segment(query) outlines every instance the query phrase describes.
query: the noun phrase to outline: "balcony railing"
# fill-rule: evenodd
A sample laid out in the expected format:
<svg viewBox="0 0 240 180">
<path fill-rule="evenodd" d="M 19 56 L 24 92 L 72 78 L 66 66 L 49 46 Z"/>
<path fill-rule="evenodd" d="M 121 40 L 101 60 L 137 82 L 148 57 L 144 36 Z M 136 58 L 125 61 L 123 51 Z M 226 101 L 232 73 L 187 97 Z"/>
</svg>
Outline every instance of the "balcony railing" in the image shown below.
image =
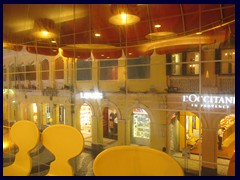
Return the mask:
<svg viewBox="0 0 240 180">
<path fill-rule="evenodd" d="M 174 89 L 174 92 L 181 93 L 198 93 L 199 91 L 199 77 L 197 76 L 170 76 L 169 78 L 168 85 L 169 89 Z M 205 87 L 207 86 L 202 87 L 202 92 L 208 92 L 222 94 L 234 94 L 235 92 L 235 76 L 233 75 L 224 76 L 222 74 L 221 76 L 217 76 L 217 82 L 215 87 Z"/>
</svg>

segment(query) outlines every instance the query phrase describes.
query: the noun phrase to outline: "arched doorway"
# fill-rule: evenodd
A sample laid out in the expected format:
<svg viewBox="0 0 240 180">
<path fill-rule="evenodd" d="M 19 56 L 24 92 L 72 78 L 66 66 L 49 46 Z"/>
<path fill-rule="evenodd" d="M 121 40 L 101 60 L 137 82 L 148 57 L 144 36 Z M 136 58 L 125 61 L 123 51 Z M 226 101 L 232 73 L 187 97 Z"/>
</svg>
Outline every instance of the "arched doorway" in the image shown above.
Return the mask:
<svg viewBox="0 0 240 180">
<path fill-rule="evenodd" d="M 130 133 L 131 144 L 135 144 L 139 145 L 148 146 L 150 145 L 150 119 L 148 114 L 144 109 L 140 108 L 134 108 L 132 111 L 131 116 Z"/>
<path fill-rule="evenodd" d="M 172 114 L 170 122 L 170 154 L 173 155 L 176 153 L 185 151 L 189 151 L 190 152 L 188 153 L 199 154 L 199 148 L 201 141 L 201 137 L 202 131 L 200 119 L 194 113 L 188 112 L 176 112 Z"/>
<path fill-rule="evenodd" d="M 103 111 L 103 137 L 113 139 L 118 139 L 118 115 L 116 109 L 114 108 L 105 107 Z"/>
</svg>

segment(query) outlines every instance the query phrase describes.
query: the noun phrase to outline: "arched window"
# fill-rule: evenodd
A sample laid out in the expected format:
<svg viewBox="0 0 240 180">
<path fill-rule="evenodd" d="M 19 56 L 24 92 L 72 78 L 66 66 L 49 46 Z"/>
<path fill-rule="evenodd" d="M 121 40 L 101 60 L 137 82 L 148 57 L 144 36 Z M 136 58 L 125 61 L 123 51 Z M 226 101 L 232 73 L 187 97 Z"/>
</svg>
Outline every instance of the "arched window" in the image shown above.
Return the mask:
<svg viewBox="0 0 240 180">
<path fill-rule="evenodd" d="M 62 58 L 57 58 L 55 62 L 55 79 L 64 79 L 64 63 Z"/>
<path fill-rule="evenodd" d="M 49 63 L 47 59 L 44 59 L 41 64 L 42 66 L 42 80 L 49 80 Z"/>
</svg>

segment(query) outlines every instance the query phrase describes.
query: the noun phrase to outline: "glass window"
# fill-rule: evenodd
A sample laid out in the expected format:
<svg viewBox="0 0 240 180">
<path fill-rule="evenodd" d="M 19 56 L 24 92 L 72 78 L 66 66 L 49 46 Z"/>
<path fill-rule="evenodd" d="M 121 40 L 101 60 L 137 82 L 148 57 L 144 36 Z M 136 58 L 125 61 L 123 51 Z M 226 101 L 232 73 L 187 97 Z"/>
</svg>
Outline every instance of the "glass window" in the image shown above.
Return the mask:
<svg viewBox="0 0 240 180">
<path fill-rule="evenodd" d="M 58 58 L 57 60 L 56 58 L 55 65 L 55 79 L 64 79 L 64 62 L 62 58 Z"/>
<path fill-rule="evenodd" d="M 24 81 L 25 79 L 24 75 L 25 73 L 24 68 L 25 70 L 25 66 L 20 65 L 16 67 L 16 71 L 15 80 L 18 81 Z"/>
<path fill-rule="evenodd" d="M 35 65 L 26 65 L 26 80 L 36 80 L 36 69 Z"/>
<path fill-rule="evenodd" d="M 223 51 L 222 49 L 221 55 L 221 59 L 223 62 L 221 64 L 221 74 L 235 74 L 235 49 L 224 49 Z"/>
<path fill-rule="evenodd" d="M 41 64 L 42 66 L 42 80 L 49 80 L 49 63 L 47 59 L 43 60 Z"/>
<path fill-rule="evenodd" d="M 198 75 L 199 73 L 199 52 L 188 52 L 187 55 L 187 75 Z"/>
<path fill-rule="evenodd" d="M 181 75 L 182 73 L 182 67 L 180 63 L 182 62 L 182 54 L 172 54 L 172 58 L 171 73 L 173 75 Z"/>
<path fill-rule="evenodd" d="M 127 71 L 128 79 L 146 79 L 150 78 L 150 61 L 149 57 L 139 57 L 141 58 L 128 59 L 127 62 Z"/>
<path fill-rule="evenodd" d="M 118 60 L 102 60 L 104 61 L 100 61 L 100 80 L 117 80 L 118 78 Z"/>
<path fill-rule="evenodd" d="M 14 65 L 10 65 L 9 68 L 9 75 L 10 81 L 14 81 L 15 71 Z"/>
<path fill-rule="evenodd" d="M 3 80 L 5 83 L 6 79 L 6 69 L 7 68 L 3 67 Z"/>
<path fill-rule="evenodd" d="M 92 62 L 90 61 L 79 60 L 81 59 L 77 60 L 77 80 L 91 80 L 92 78 Z"/>
</svg>

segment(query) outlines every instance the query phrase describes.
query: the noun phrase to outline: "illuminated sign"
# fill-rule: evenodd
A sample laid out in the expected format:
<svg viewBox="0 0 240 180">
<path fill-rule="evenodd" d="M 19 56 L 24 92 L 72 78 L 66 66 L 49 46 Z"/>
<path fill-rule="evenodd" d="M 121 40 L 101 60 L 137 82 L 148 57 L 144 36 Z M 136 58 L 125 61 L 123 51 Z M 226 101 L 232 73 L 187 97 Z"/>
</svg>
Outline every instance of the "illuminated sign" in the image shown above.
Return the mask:
<svg viewBox="0 0 240 180">
<path fill-rule="evenodd" d="M 211 108 L 225 108 L 223 109 L 229 108 L 231 104 L 235 104 L 235 96 L 220 96 L 204 95 L 198 96 L 200 95 L 191 94 L 189 95 L 184 95 L 183 98 L 183 102 L 190 102 L 192 107 L 196 107 Z"/>
<path fill-rule="evenodd" d="M 3 94 L 14 94 L 14 91 L 11 89 L 3 89 Z"/>
<path fill-rule="evenodd" d="M 85 99 L 102 99 L 103 98 L 103 94 L 99 92 L 81 92 L 80 94 L 80 98 Z"/>
</svg>

